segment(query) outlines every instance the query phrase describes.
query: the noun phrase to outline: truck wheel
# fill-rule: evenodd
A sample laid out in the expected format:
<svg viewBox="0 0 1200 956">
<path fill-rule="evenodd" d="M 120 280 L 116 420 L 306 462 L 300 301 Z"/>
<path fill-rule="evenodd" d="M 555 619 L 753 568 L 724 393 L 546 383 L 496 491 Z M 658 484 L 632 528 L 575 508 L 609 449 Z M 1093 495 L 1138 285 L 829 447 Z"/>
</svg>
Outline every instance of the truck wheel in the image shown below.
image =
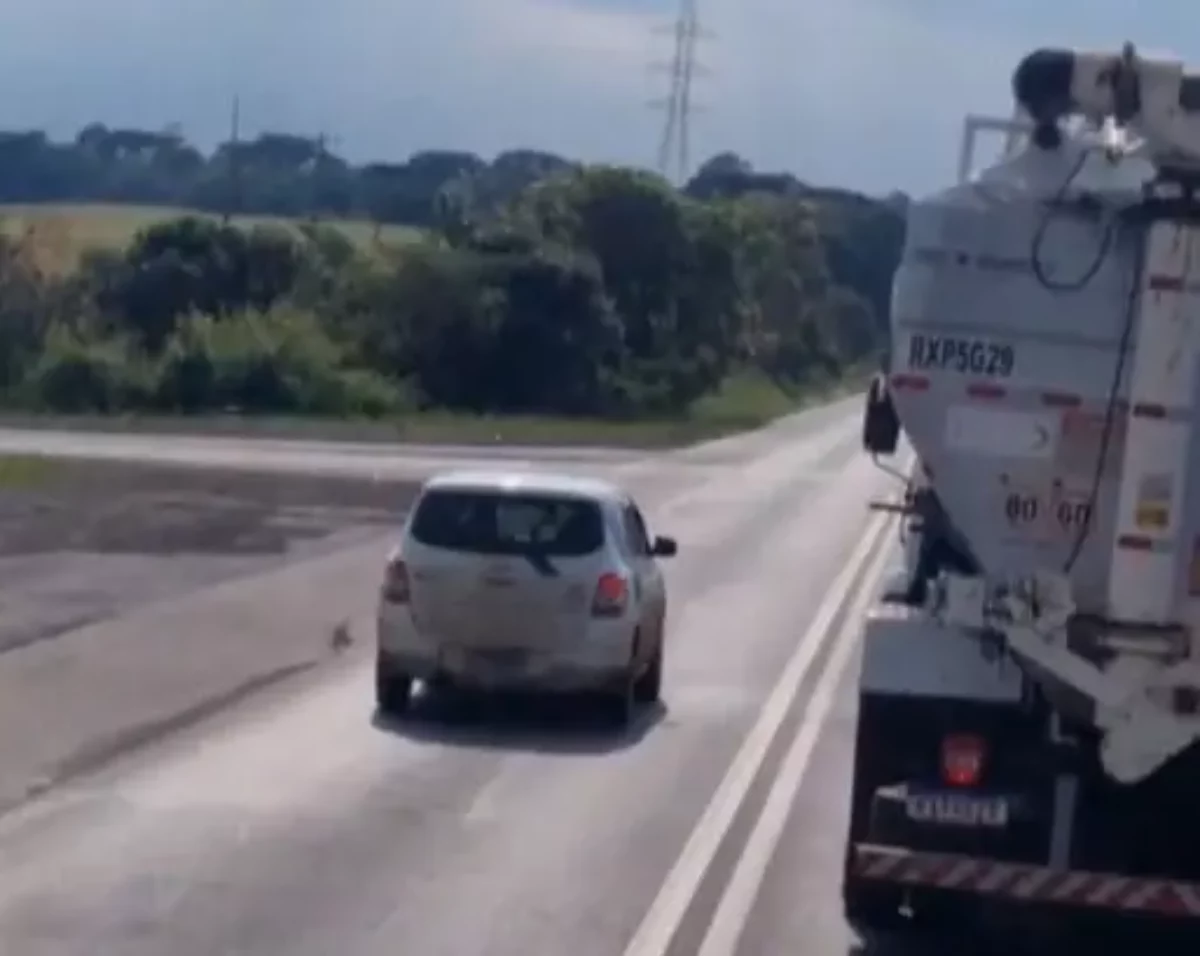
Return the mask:
<svg viewBox="0 0 1200 956">
<path fill-rule="evenodd" d="M 376 660 L 375 677 L 375 688 L 377 708 L 380 714 L 385 717 L 399 717 L 407 713 L 411 705 L 413 681 L 411 675 L 390 669 L 380 655 Z"/>
<path fill-rule="evenodd" d="M 912 929 L 912 920 L 900 912 L 901 895 L 891 887 L 871 885 L 847 878 L 843 883 L 842 893 L 844 917 L 851 928 L 861 935 L 897 934 Z"/>
<path fill-rule="evenodd" d="M 899 912 L 904 893 L 899 887 L 873 881 L 859 880 L 852 871 L 853 846 L 868 839 L 872 799 L 877 787 L 891 782 L 897 772 L 892 765 L 896 755 L 896 747 L 892 742 L 897 714 L 868 697 L 860 697 L 853 758 L 850 818 L 846 839 L 842 884 L 843 910 L 847 923 L 860 934 L 892 934 L 910 929 L 913 921 Z"/>
</svg>

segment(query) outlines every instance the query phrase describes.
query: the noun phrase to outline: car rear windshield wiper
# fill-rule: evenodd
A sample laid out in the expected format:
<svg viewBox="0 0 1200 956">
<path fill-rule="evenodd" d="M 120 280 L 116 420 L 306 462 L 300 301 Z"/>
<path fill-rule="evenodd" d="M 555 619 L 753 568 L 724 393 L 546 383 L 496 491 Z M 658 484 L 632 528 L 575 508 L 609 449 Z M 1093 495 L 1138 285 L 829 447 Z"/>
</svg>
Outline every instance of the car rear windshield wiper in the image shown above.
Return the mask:
<svg viewBox="0 0 1200 956">
<path fill-rule="evenodd" d="M 557 577 L 559 572 L 556 566 L 549 560 L 549 556 L 535 545 L 531 545 L 520 550 L 521 554 L 539 574 L 545 577 Z"/>
</svg>

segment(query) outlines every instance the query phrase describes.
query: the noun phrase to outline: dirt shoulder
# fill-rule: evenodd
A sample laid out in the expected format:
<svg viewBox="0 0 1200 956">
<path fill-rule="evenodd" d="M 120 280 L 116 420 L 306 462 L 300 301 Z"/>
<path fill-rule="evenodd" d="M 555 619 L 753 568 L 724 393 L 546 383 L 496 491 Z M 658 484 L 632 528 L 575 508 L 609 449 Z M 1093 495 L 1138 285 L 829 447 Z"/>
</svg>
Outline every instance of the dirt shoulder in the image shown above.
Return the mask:
<svg viewBox="0 0 1200 956">
<path fill-rule="evenodd" d="M 329 661 L 340 653 L 334 635 L 348 633 L 358 649 L 369 643 L 371 610 L 391 527 L 397 527 L 416 489 L 415 484 L 56 460 L 0 458 L 0 812 L 125 750 L 198 719 L 271 682 Z"/>
<path fill-rule="evenodd" d="M 415 483 L 137 465 L 111 462 L 7 458 L 0 458 L 0 634 L 0 653 L 57 635 L 63 632 L 229 579 L 252 574 L 366 541 L 398 525 L 416 489 Z"/>
</svg>

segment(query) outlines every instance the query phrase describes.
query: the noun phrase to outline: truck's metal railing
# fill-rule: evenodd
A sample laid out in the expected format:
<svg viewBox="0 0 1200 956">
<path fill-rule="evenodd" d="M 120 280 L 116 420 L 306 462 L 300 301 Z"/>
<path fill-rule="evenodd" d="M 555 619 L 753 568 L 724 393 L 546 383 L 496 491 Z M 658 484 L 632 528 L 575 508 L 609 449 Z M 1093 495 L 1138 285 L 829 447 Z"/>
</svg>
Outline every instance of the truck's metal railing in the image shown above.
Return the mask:
<svg viewBox="0 0 1200 956">
<path fill-rule="evenodd" d="M 1025 136 L 1032 132 L 1033 126 L 1018 107 L 1010 118 L 1006 118 L 971 114 L 965 118 L 958 170 L 958 180 L 960 184 L 967 182 L 971 176 L 976 146 L 976 141 L 980 133 L 988 132 L 1004 134 L 1004 141 L 1001 153 L 1001 158 L 1008 156 L 1021 146 Z"/>
</svg>

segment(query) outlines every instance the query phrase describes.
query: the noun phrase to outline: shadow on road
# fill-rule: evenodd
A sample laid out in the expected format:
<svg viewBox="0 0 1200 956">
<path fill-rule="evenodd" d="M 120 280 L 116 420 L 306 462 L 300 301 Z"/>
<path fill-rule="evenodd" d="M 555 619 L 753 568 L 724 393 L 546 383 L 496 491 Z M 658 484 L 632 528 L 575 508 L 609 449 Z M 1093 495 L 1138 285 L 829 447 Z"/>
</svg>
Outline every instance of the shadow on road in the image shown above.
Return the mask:
<svg viewBox="0 0 1200 956">
<path fill-rule="evenodd" d="M 601 709 L 586 699 L 518 694 L 492 694 L 422 690 L 414 699 L 410 712 L 403 719 L 390 718 L 374 713 L 372 724 L 378 729 L 417 741 L 467 747 L 569 754 L 605 754 L 632 747 L 664 720 L 668 711 L 663 703 L 638 709 L 628 727 L 615 728 Z"/>
</svg>

